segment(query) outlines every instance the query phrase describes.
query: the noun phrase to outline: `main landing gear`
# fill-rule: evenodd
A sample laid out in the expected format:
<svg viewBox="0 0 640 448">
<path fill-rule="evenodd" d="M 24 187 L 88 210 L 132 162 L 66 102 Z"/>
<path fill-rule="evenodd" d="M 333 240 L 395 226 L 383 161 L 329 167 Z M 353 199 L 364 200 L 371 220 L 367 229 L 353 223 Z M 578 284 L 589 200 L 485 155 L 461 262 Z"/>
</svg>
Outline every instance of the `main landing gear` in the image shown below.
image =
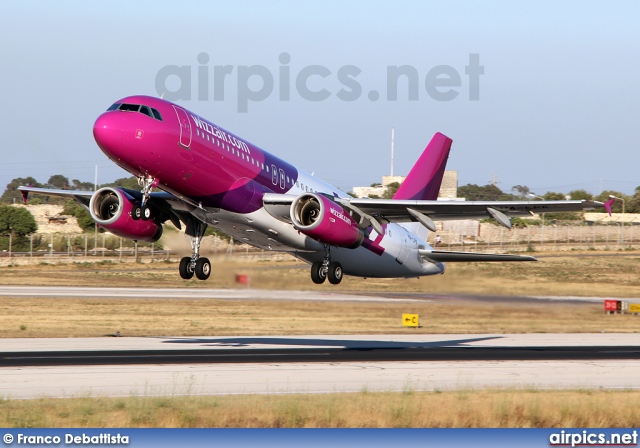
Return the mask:
<svg viewBox="0 0 640 448">
<path fill-rule="evenodd" d="M 190 279 L 195 275 L 200 280 L 207 280 L 211 273 L 211 263 L 208 258 L 199 256 L 200 246 L 202 238 L 207 227 L 207 225 L 195 220 L 187 226 L 187 234 L 190 235 L 193 231 L 193 235 L 191 243 L 193 253 L 191 257 L 183 257 L 180 262 L 179 267 L 179 272 L 181 277 L 186 280 Z"/>
<path fill-rule="evenodd" d="M 131 211 L 131 215 L 134 220 L 142 219 L 143 220 L 147 220 L 152 219 L 153 215 L 151 208 L 148 207 L 147 203 L 150 197 L 152 189 L 158 185 L 158 181 L 156 178 L 149 176 L 145 177 L 141 175 L 138 179 L 138 183 L 142 188 L 141 192 L 143 196 L 142 201 L 140 206 L 136 205 Z"/>
<path fill-rule="evenodd" d="M 322 284 L 328 277 L 330 284 L 338 284 L 342 281 L 343 274 L 342 265 L 338 262 L 330 262 L 330 250 L 329 246 L 325 244 L 324 247 L 325 255 L 322 261 L 314 262 L 311 267 L 311 277 L 313 282 L 317 284 Z"/>
</svg>

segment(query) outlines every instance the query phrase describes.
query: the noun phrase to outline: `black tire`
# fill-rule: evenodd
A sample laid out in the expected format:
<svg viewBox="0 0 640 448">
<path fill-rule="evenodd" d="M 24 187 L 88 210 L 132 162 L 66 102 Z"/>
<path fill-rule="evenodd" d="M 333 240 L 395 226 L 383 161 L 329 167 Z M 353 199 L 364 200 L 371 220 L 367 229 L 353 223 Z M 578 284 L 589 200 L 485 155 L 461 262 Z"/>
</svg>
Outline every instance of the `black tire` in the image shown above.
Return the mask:
<svg viewBox="0 0 640 448">
<path fill-rule="evenodd" d="M 147 206 L 146 205 L 141 207 L 141 214 L 142 220 L 144 220 L 146 221 L 152 218 L 152 213 L 151 209 Z"/>
<path fill-rule="evenodd" d="M 139 220 L 142 216 L 142 210 L 140 206 L 134 206 L 134 207 L 131 212 L 131 216 L 133 220 Z"/>
<path fill-rule="evenodd" d="M 321 262 L 316 262 L 312 264 L 311 269 L 311 277 L 313 282 L 317 284 L 322 284 L 326 280 L 326 276 L 323 272 L 323 263 Z"/>
<path fill-rule="evenodd" d="M 328 269 L 328 279 L 331 284 L 339 284 L 343 277 L 343 272 L 341 264 L 338 262 L 330 262 Z"/>
<path fill-rule="evenodd" d="M 208 258 L 199 258 L 196 262 L 195 269 L 195 273 L 196 277 L 200 280 L 207 280 L 211 273 L 211 264 Z"/>
<path fill-rule="evenodd" d="M 183 279 L 187 280 L 192 278 L 194 274 L 194 272 L 191 268 L 191 257 L 183 257 L 180 262 L 179 269 L 180 275 Z"/>
</svg>

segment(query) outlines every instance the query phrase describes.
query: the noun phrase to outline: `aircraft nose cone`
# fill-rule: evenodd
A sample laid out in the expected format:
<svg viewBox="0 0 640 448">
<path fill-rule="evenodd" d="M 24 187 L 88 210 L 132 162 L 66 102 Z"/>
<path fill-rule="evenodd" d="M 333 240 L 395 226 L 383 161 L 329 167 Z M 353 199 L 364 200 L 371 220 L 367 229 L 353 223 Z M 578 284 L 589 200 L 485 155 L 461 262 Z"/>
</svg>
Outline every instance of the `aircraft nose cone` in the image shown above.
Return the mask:
<svg viewBox="0 0 640 448">
<path fill-rule="evenodd" d="M 101 149 L 106 155 L 118 156 L 114 153 L 122 140 L 123 136 L 123 131 L 115 123 L 115 118 L 109 112 L 99 116 L 94 125 L 93 130 L 94 138 Z"/>
</svg>

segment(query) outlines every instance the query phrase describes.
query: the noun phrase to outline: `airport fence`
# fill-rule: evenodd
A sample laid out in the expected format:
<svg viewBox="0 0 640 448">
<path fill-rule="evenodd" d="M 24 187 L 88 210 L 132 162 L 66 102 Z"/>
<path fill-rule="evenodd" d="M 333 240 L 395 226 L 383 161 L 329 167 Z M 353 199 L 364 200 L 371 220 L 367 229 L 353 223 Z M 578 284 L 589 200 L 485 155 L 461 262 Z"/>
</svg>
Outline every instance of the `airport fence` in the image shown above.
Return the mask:
<svg viewBox="0 0 640 448">
<path fill-rule="evenodd" d="M 640 249 L 640 225 L 618 223 L 604 224 L 571 224 L 539 225 L 508 229 L 488 223 L 477 223 L 448 228 L 440 227 L 437 232 L 429 232 L 428 242 L 439 249 L 478 252 L 528 252 L 590 250 L 627 250 Z M 162 240 L 158 243 L 138 243 L 109 234 L 34 234 L 21 241 L 21 247 L 10 247 L 7 240 L 0 241 L 0 264 L 7 265 L 18 261 L 30 262 L 100 261 L 104 260 L 137 262 L 175 261 L 191 252 L 186 243 L 179 249 L 163 246 Z M 256 249 L 245 244 L 222 241 L 208 236 L 209 244 L 203 244 L 201 253 L 206 256 L 230 256 L 255 260 L 286 257 L 281 253 Z M 438 236 L 441 245 L 435 244 Z"/>
<path fill-rule="evenodd" d="M 67 234 L 56 233 L 54 234 L 33 234 L 27 237 L 12 247 L 9 239 L 0 240 L 0 265 L 39 263 L 89 262 L 114 261 L 147 263 L 151 262 L 168 261 L 174 262 L 191 253 L 190 244 L 180 233 L 171 238 L 173 248 L 164 247 L 162 238 L 158 243 L 136 242 L 106 233 Z M 214 236 L 208 236 L 203 239 L 201 254 L 211 257 L 232 257 L 258 261 L 275 258 L 287 258 L 285 254 L 261 250 L 233 241 L 229 242 Z M 181 244 L 176 244 L 176 240 L 182 240 Z"/>
<path fill-rule="evenodd" d="M 448 227 L 444 226 L 437 232 L 429 234 L 429 242 L 435 246 L 437 236 L 441 241 L 441 247 L 459 250 L 498 252 L 542 251 L 585 250 L 628 250 L 640 248 L 640 223 L 624 223 L 618 222 L 597 224 L 593 223 L 560 223 L 548 225 L 536 225 L 509 229 L 489 223 L 478 223 Z"/>
</svg>

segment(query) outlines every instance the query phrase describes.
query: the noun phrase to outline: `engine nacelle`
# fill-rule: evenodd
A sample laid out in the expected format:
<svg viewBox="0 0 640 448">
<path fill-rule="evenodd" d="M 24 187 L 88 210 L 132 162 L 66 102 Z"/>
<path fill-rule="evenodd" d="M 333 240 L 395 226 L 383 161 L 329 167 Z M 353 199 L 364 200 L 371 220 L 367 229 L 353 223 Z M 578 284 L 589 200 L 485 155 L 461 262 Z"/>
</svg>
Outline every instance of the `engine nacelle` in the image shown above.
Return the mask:
<svg viewBox="0 0 640 448">
<path fill-rule="evenodd" d="M 124 238 L 141 241 L 155 242 L 161 237 L 163 229 L 162 225 L 153 220 L 134 220 L 131 215 L 132 210 L 136 204 L 135 200 L 122 190 L 115 188 L 105 187 L 95 192 L 90 200 L 89 209 L 92 218 L 99 226 L 116 235 Z"/>
<path fill-rule="evenodd" d="M 296 229 L 319 242 L 340 247 L 355 248 L 361 245 L 364 236 L 357 224 L 347 212 L 339 205 L 323 196 L 311 193 L 306 193 L 296 197 L 291 206 L 290 215 Z"/>
</svg>

